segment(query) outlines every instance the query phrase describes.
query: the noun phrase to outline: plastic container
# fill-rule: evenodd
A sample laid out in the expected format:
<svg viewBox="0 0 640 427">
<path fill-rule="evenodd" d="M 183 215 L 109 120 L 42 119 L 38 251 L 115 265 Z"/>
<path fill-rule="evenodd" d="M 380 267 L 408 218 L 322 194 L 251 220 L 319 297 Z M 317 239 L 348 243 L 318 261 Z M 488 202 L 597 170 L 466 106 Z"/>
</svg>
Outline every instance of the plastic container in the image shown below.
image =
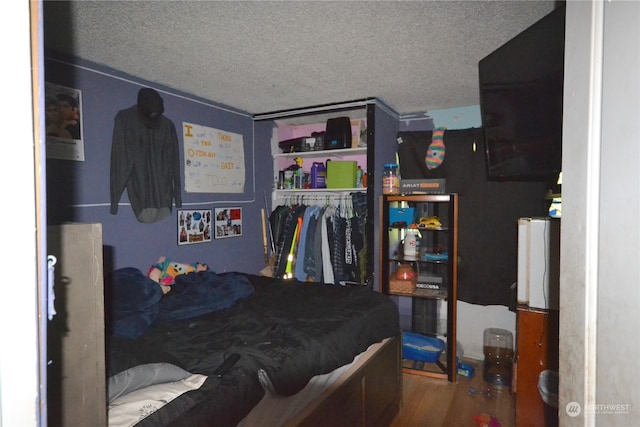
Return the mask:
<svg viewBox="0 0 640 427">
<path fill-rule="evenodd" d="M 365 184 L 364 186 L 363 180 L 364 172 L 360 166 L 358 166 L 358 169 L 356 175 L 356 187 L 358 188 L 362 188 L 366 186 Z"/>
<path fill-rule="evenodd" d="M 388 195 L 394 195 L 400 193 L 400 178 L 398 172 L 398 165 L 394 163 L 390 164 L 386 164 L 384 167 L 383 178 L 383 194 Z"/>
<path fill-rule="evenodd" d="M 416 260 L 418 255 L 418 230 L 412 229 L 408 229 L 403 244 L 403 254 L 405 260 Z"/>
<path fill-rule="evenodd" d="M 327 188 L 355 188 L 356 186 L 357 174 L 358 166 L 356 161 L 328 161 L 326 167 L 326 178 Z"/>
<path fill-rule="evenodd" d="M 326 188 L 326 179 L 327 175 L 326 168 L 324 164 L 320 162 L 314 162 L 312 166 L 310 175 L 311 179 L 311 188 L 315 189 L 322 188 Z"/>
<path fill-rule="evenodd" d="M 475 375 L 475 370 L 473 366 L 467 363 L 462 362 L 458 362 L 457 365 L 456 370 L 457 368 L 457 374 L 460 376 L 471 378 Z"/>
<path fill-rule="evenodd" d="M 293 188 L 296 189 L 303 189 L 304 187 L 305 182 L 304 180 L 305 176 L 302 170 L 303 169 L 299 169 L 295 171 L 293 178 Z"/>
<path fill-rule="evenodd" d="M 389 208 L 389 225 L 393 227 L 399 227 L 403 222 L 404 224 L 401 228 L 405 228 L 409 226 L 413 222 L 415 213 L 415 209 L 407 207 L 405 208 Z"/>
<path fill-rule="evenodd" d="M 513 344 L 513 334 L 508 330 L 497 328 L 489 328 L 484 330 L 484 373 L 483 377 L 485 381 L 495 385 L 504 385 L 509 386 L 511 383 L 513 359 L 514 355 Z"/>
<path fill-rule="evenodd" d="M 293 179 L 294 175 L 294 171 L 290 170 L 285 170 L 284 175 L 284 189 L 293 189 L 294 187 L 294 181 Z"/>
<path fill-rule="evenodd" d="M 402 336 L 403 340 L 403 358 L 418 361 L 433 363 L 438 361 L 445 347 L 445 342 L 440 339 L 409 332 L 403 332 Z"/>
</svg>

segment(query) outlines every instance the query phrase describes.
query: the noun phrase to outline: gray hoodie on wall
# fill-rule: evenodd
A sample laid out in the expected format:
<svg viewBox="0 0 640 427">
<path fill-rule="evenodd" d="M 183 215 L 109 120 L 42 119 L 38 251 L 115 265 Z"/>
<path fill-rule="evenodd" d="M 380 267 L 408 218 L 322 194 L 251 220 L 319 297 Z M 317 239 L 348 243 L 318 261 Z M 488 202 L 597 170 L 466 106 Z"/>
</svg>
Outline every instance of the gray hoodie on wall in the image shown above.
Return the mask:
<svg viewBox="0 0 640 427">
<path fill-rule="evenodd" d="M 175 126 L 172 121 L 162 115 L 156 117 L 154 126 L 150 127 L 144 124 L 137 105 L 117 112 L 115 119 L 111 155 L 110 184 L 110 214 L 117 214 L 119 202 L 125 187 L 133 210 L 138 221 L 145 223 L 157 222 L 171 214 L 173 202 L 177 208 L 182 207 L 181 190 L 181 179 L 178 138 Z"/>
</svg>

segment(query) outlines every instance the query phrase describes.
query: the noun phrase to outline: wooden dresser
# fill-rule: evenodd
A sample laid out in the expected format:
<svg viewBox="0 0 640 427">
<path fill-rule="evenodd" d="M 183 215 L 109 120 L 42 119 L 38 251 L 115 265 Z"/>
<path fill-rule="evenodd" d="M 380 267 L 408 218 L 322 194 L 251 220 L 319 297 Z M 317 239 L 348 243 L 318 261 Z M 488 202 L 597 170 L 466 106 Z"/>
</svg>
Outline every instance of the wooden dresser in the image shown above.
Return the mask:
<svg viewBox="0 0 640 427">
<path fill-rule="evenodd" d="M 539 373 L 547 369 L 558 371 L 559 333 L 559 314 L 557 310 L 543 310 L 521 305 L 517 307 L 516 330 L 516 355 L 514 369 L 513 390 L 515 394 L 516 409 L 515 414 L 516 426 L 521 427 L 557 426 L 557 412 L 543 402 L 538 389 Z"/>
</svg>

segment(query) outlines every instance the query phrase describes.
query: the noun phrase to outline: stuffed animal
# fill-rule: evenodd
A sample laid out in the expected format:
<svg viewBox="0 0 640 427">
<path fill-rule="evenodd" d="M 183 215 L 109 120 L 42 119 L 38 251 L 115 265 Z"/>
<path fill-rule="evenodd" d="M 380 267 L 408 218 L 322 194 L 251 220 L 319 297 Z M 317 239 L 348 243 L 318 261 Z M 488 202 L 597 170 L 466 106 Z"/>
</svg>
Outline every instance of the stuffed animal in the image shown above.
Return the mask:
<svg viewBox="0 0 640 427">
<path fill-rule="evenodd" d="M 206 271 L 209 269 L 206 264 L 198 263 L 189 264 L 172 261 L 161 255 L 148 271 L 148 277 L 161 285 L 162 289 L 165 294 L 171 290 L 170 286 L 175 283 L 175 277 L 182 274 L 188 274 L 194 272 Z"/>
<path fill-rule="evenodd" d="M 446 149 L 444 143 L 443 138 L 446 128 L 444 127 L 439 127 L 434 129 L 432 133 L 432 141 L 428 148 L 427 155 L 426 153 L 425 163 L 428 169 L 432 170 L 440 166 L 443 162 L 445 157 L 445 153 Z"/>
</svg>

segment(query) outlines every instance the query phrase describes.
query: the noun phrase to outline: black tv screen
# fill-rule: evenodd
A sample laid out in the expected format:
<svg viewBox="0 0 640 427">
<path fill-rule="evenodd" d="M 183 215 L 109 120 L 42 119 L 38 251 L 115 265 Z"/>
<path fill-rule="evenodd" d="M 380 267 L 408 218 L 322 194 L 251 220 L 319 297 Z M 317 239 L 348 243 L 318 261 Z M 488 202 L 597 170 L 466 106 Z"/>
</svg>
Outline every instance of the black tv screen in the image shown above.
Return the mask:
<svg viewBox="0 0 640 427">
<path fill-rule="evenodd" d="M 547 181 L 556 178 L 561 169 L 562 147 L 562 124 L 565 29 L 565 6 L 560 6 L 490 54 L 479 62 L 480 103 L 482 123 L 484 133 L 488 178 L 496 180 L 520 180 Z"/>
</svg>

